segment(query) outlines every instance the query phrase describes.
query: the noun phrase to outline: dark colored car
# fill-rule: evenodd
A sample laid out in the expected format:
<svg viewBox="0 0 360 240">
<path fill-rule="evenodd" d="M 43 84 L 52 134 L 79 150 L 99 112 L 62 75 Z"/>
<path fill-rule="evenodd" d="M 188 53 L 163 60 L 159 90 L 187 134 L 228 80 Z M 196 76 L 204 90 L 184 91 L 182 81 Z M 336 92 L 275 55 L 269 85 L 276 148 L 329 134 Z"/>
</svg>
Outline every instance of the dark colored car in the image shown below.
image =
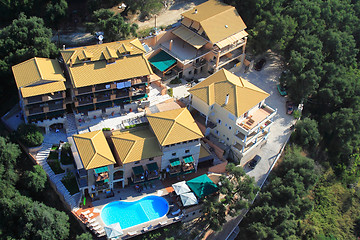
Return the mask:
<svg viewBox="0 0 360 240">
<path fill-rule="evenodd" d="M 257 156 L 253 156 L 255 157 L 250 161 L 248 165 L 250 167 L 248 168 L 254 169 L 257 164 L 261 159 L 262 158 L 258 155 L 255 155 Z"/>
<path fill-rule="evenodd" d="M 290 115 L 293 113 L 294 109 L 294 103 L 290 101 L 287 101 L 286 104 L 287 112 L 286 113 Z"/>
<path fill-rule="evenodd" d="M 266 64 L 266 60 L 263 58 L 261 59 L 255 64 L 254 68 L 256 71 L 260 71 L 264 66 Z"/>
</svg>

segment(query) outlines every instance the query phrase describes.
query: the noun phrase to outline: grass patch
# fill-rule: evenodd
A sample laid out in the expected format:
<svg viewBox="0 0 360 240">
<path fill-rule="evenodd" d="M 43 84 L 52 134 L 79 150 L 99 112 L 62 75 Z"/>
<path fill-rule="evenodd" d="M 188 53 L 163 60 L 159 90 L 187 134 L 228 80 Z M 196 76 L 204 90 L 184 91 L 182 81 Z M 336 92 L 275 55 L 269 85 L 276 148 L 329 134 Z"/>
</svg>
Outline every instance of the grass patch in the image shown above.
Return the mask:
<svg viewBox="0 0 360 240">
<path fill-rule="evenodd" d="M 62 182 L 66 188 L 70 193 L 70 195 L 73 195 L 79 192 L 79 189 L 75 178 L 74 176 L 72 177 L 63 179 Z"/>
<path fill-rule="evenodd" d="M 48 159 L 57 160 L 58 158 L 58 152 L 56 151 L 50 151 L 50 153 L 48 157 Z"/>
<path fill-rule="evenodd" d="M 59 149 L 59 145 L 53 145 L 51 149 L 53 151 L 55 151 Z"/>
<path fill-rule="evenodd" d="M 143 29 L 138 31 L 137 35 L 141 38 L 141 37 L 145 37 L 149 36 L 150 32 L 152 32 L 153 28 L 154 27 L 150 27 L 150 28 Z"/>
<path fill-rule="evenodd" d="M 173 90 L 174 89 L 170 88 L 168 90 L 168 95 L 171 97 L 173 97 Z"/>
<path fill-rule="evenodd" d="M 58 174 L 66 172 L 61 168 L 60 164 L 61 163 L 57 160 L 53 161 L 48 161 L 48 163 L 51 168 L 55 174 Z"/>
<path fill-rule="evenodd" d="M 71 150 L 71 145 L 68 143 L 67 143 L 63 145 L 61 151 L 61 156 L 60 160 L 63 165 L 67 165 L 72 164 L 74 160 Z"/>
<path fill-rule="evenodd" d="M 177 77 L 169 82 L 171 83 L 169 84 L 181 84 L 182 83 L 180 79 Z"/>
</svg>

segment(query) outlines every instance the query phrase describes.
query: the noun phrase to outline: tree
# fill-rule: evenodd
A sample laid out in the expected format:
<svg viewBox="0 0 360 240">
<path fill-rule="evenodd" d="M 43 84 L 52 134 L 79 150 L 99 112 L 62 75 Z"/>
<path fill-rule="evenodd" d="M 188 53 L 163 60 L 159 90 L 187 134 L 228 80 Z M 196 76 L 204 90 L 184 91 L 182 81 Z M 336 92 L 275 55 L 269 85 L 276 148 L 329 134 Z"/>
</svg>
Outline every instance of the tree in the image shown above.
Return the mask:
<svg viewBox="0 0 360 240">
<path fill-rule="evenodd" d="M 65 18 L 68 5 L 66 0 L 52 0 L 47 3 L 45 13 L 45 19 L 49 22 L 49 26 L 55 26 L 57 29 L 61 20 L 62 20 Z"/>
<path fill-rule="evenodd" d="M 0 69 L 1 87 L 6 87 L 13 86 L 14 82 L 12 79 L 12 75 L 10 70 L 11 66 L 27 60 L 32 57 L 52 57 L 57 56 L 58 50 L 54 44 L 50 40 L 52 34 L 51 30 L 44 26 L 44 21 L 37 17 L 31 17 L 27 18 L 26 15 L 21 13 L 17 19 L 16 19 L 9 25 L 0 30 Z"/>
<path fill-rule="evenodd" d="M 318 130 L 318 123 L 314 120 L 309 118 L 305 118 L 305 119 L 298 121 L 295 126 L 296 131 L 292 133 L 292 138 L 294 142 L 308 149 L 312 149 L 316 148 L 320 141 L 320 134 Z"/>
<path fill-rule="evenodd" d="M 44 137 L 42 133 L 40 131 L 39 127 L 38 127 L 34 124 L 22 124 L 18 127 L 16 135 L 18 139 L 24 144 L 28 147 L 34 147 L 39 146 L 42 144 Z"/>
<path fill-rule="evenodd" d="M 221 230 L 222 226 L 226 221 L 226 209 L 224 204 L 218 201 L 218 199 L 214 197 L 212 197 L 204 200 L 203 207 L 203 213 L 204 213 L 203 217 L 204 221 L 208 223 L 209 224 L 209 228 L 215 231 L 217 231 Z"/>
<path fill-rule="evenodd" d="M 80 235 L 76 236 L 76 240 L 93 240 L 93 239 L 92 235 L 88 232 L 87 232 L 85 233 L 84 233 Z"/>
<path fill-rule="evenodd" d="M 148 18 L 151 15 L 156 14 L 164 7 L 162 1 L 160 0 L 140 0 L 134 1 L 130 0 L 126 0 L 125 2 L 128 7 L 128 11 L 129 10 L 135 13 L 136 11 L 140 11 L 140 16 L 139 16 L 141 20 Z"/>
<path fill-rule="evenodd" d="M 86 23 L 87 30 L 91 32 L 100 31 L 104 31 L 104 40 L 108 42 L 114 41 L 127 38 L 131 35 L 136 37 L 136 31 L 138 28 L 137 24 L 130 24 L 124 21 L 120 14 L 115 14 L 111 10 L 105 9 L 99 9 L 101 10 L 94 11 L 92 17 L 91 21 Z"/>
<path fill-rule="evenodd" d="M 39 165 L 35 165 L 32 171 L 26 171 L 24 175 L 24 182 L 28 189 L 33 191 L 38 192 L 42 191 L 45 187 L 45 184 L 47 180 L 47 177 L 45 172 L 41 166 Z"/>
</svg>

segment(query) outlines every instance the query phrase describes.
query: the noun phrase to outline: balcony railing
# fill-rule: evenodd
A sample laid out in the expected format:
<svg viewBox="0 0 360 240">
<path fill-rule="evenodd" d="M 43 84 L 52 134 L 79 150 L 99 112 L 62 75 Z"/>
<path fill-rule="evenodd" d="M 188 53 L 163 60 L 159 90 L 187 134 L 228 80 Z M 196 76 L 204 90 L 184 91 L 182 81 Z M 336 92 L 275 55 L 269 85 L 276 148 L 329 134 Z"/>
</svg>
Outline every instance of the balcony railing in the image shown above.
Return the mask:
<svg viewBox="0 0 360 240">
<path fill-rule="evenodd" d="M 50 111 L 54 111 L 64 109 L 65 107 L 63 103 L 60 103 L 56 104 L 48 104 L 49 110 Z"/>
<path fill-rule="evenodd" d="M 37 114 L 45 112 L 43 111 L 43 107 L 33 107 L 35 108 L 30 108 L 28 109 L 29 115 Z"/>
<path fill-rule="evenodd" d="M 83 87 L 75 89 L 75 95 L 78 95 L 92 93 L 93 91 L 93 87 L 91 86 L 87 86 L 89 87 Z"/>
</svg>

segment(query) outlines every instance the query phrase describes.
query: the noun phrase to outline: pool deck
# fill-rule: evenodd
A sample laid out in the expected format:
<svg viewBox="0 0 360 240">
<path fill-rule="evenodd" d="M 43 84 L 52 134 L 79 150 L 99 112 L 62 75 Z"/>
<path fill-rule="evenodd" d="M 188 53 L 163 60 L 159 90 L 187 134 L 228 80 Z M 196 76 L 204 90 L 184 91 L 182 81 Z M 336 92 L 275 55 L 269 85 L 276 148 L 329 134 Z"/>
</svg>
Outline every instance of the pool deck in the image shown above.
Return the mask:
<svg viewBox="0 0 360 240">
<path fill-rule="evenodd" d="M 115 196 L 110 198 L 106 198 L 104 197 L 99 200 L 92 202 L 93 207 L 79 210 L 80 211 L 76 213 L 80 216 L 82 212 L 90 210 L 90 213 L 93 213 L 92 219 L 100 225 L 102 230 L 106 226 L 101 217 L 101 211 L 103 207 L 107 204 L 111 202 L 120 200 L 127 201 L 136 201 L 144 197 L 152 195 L 164 197 L 168 202 L 170 207 L 168 213 L 163 217 L 130 227 L 123 230 L 124 234 L 122 235 L 120 239 L 128 239 L 135 236 L 145 233 L 144 228 L 147 227 L 152 226 L 147 232 L 157 229 L 181 220 L 180 216 L 177 217 L 172 215 L 171 213 L 179 209 L 177 205 L 173 203 L 173 201 L 165 187 L 162 182 L 159 180 L 154 182 L 155 187 L 146 189 L 139 193 L 132 187 L 126 187 L 123 189 L 114 189 Z"/>
</svg>

